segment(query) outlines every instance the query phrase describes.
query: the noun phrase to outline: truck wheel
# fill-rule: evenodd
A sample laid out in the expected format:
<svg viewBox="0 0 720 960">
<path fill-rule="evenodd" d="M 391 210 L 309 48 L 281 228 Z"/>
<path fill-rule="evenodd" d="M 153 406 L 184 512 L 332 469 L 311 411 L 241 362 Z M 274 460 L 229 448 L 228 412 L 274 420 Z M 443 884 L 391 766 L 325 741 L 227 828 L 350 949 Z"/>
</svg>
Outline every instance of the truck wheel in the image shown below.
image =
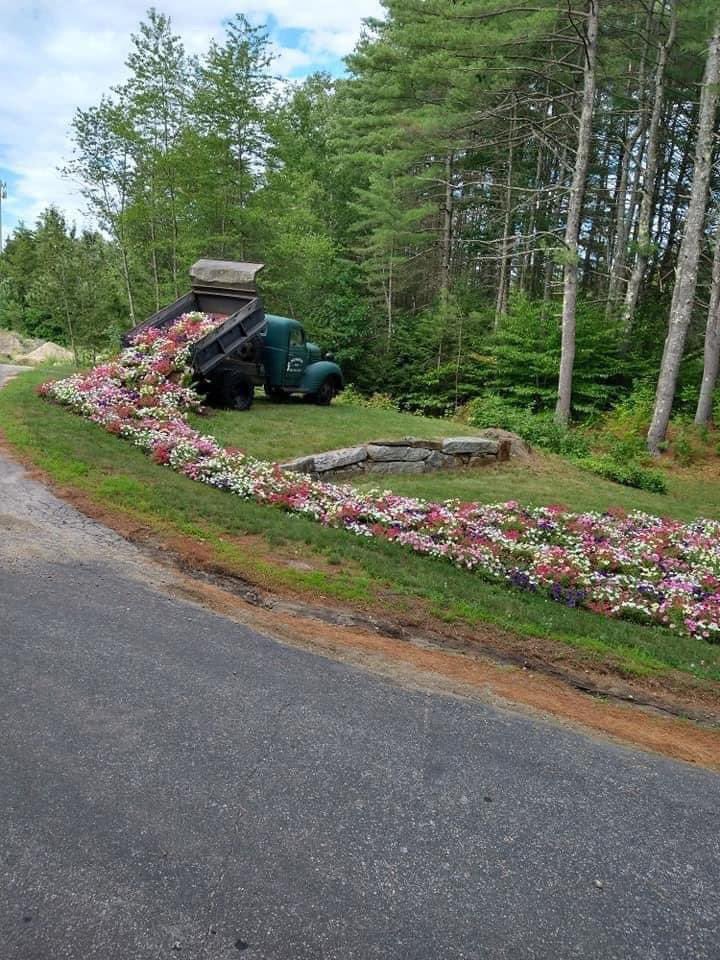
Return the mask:
<svg viewBox="0 0 720 960">
<path fill-rule="evenodd" d="M 194 390 L 198 393 L 204 402 L 209 403 L 212 390 L 211 384 L 207 381 L 203 379 L 194 382 L 191 385 Z"/>
<path fill-rule="evenodd" d="M 245 411 L 251 408 L 254 397 L 254 385 L 240 372 L 230 372 L 225 374 L 222 384 L 222 396 L 223 402 L 226 407 L 240 411 Z"/>
<path fill-rule="evenodd" d="M 266 383 L 264 386 L 264 392 L 269 399 L 275 402 L 283 402 L 288 398 L 288 394 L 280 388 L 271 386 Z"/>
<path fill-rule="evenodd" d="M 336 392 L 336 387 L 334 379 L 332 377 L 328 377 L 322 384 L 313 397 L 315 404 L 324 406 L 330 404 Z"/>
</svg>

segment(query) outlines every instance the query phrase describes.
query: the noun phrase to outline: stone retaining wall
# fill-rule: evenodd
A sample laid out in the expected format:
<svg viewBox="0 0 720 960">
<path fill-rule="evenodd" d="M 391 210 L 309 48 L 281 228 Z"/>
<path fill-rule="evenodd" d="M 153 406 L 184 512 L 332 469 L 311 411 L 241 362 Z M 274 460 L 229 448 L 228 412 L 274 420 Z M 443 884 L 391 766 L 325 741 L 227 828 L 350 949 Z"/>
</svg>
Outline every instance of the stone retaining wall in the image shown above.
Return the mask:
<svg viewBox="0 0 720 960">
<path fill-rule="evenodd" d="M 408 437 L 397 440 L 379 440 L 360 445 L 298 458 L 280 465 L 283 470 L 308 474 L 320 478 L 340 478 L 363 474 L 420 474 L 431 471 L 470 468 L 506 460 L 529 453 L 529 447 L 516 435 L 495 429 L 479 436 L 462 436 L 431 440 Z"/>
</svg>

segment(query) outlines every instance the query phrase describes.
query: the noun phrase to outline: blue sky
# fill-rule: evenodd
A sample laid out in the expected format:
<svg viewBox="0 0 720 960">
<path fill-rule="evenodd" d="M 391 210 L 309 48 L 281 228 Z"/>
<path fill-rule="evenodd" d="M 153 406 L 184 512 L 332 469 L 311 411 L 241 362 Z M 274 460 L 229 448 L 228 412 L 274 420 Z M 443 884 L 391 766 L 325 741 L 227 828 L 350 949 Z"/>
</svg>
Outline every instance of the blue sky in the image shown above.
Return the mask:
<svg viewBox="0 0 720 960">
<path fill-rule="evenodd" d="M 52 202 L 79 224 L 85 223 L 83 202 L 74 185 L 63 178 L 57 170 L 72 155 L 68 134 L 74 110 L 97 102 L 102 92 L 123 79 L 130 38 L 150 4 L 149 0 L 122 0 L 113 4 L 87 0 L 0 0 L 0 163 L 0 179 L 8 183 L 8 198 L 2 206 L 4 236 L 21 220 L 31 225 L 41 210 Z M 380 14 L 380 0 L 254 0 L 243 6 L 225 0 L 155 0 L 156 7 L 172 17 L 173 25 L 190 53 L 202 53 L 211 37 L 221 38 L 223 20 L 241 11 L 254 23 L 267 23 L 277 56 L 275 70 L 284 77 L 298 79 L 320 68 L 337 75 L 343 70 L 342 59 L 351 50 L 359 34 L 363 18 Z"/>
</svg>

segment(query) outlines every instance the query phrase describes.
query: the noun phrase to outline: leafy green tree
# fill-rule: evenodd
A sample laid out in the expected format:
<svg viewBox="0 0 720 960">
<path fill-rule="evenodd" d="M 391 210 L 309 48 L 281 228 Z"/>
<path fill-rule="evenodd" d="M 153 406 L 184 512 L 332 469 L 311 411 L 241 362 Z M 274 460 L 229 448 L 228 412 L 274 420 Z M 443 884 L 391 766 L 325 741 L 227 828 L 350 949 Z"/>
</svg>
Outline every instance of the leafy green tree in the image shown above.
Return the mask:
<svg viewBox="0 0 720 960">
<path fill-rule="evenodd" d="M 220 256 L 235 255 L 242 259 L 249 256 L 255 245 L 255 225 L 250 207 L 251 199 L 261 183 L 269 144 L 267 131 L 268 107 L 273 80 L 270 71 L 273 58 L 266 29 L 252 26 L 241 13 L 227 23 L 224 43 L 212 41 L 208 53 L 195 64 L 190 107 L 193 125 L 186 135 L 184 150 L 188 198 L 207 226 L 205 240 Z M 193 173 L 193 182 L 187 182 L 187 168 Z"/>
<path fill-rule="evenodd" d="M 94 356 L 101 350 L 117 343 L 125 315 L 121 286 L 115 270 L 115 252 L 112 245 L 97 232 L 85 231 L 79 236 L 56 209 L 51 207 L 42 212 L 33 230 L 22 226 L 13 233 L 0 260 L 0 323 L 25 335 L 65 344 L 73 350 L 76 359 L 88 353 Z"/>
<path fill-rule="evenodd" d="M 128 228 L 143 235 L 146 228 L 145 243 L 149 245 L 156 308 L 170 295 L 179 296 L 179 250 L 182 213 L 179 196 L 180 158 L 178 148 L 186 122 L 189 89 L 187 79 L 189 64 L 181 39 L 173 33 L 170 18 L 151 8 L 138 33 L 132 36 L 132 48 L 127 60 L 130 78 L 117 92 L 132 129 L 135 173 L 132 211 L 128 215 Z"/>
</svg>

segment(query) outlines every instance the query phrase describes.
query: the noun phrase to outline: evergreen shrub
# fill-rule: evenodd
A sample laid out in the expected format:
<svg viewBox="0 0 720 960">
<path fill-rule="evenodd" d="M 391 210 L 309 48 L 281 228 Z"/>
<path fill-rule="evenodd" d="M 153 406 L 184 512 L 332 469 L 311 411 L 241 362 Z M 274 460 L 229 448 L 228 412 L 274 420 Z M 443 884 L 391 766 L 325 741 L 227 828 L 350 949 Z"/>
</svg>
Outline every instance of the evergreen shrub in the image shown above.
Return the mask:
<svg viewBox="0 0 720 960">
<path fill-rule="evenodd" d="M 667 493 L 667 483 L 665 478 L 659 471 L 647 468 L 635 462 L 620 463 L 609 456 L 589 456 L 575 460 L 578 466 L 611 481 L 627 486 L 661 494 Z"/>
</svg>

